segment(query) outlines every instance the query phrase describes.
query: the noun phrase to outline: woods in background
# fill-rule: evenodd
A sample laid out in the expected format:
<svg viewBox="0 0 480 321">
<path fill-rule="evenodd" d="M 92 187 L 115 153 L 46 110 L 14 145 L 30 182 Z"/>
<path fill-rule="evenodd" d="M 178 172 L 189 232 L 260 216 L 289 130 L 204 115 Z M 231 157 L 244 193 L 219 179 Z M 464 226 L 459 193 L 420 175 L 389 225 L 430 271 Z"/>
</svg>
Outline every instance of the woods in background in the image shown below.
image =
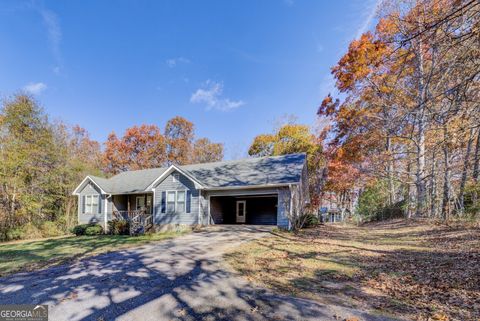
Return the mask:
<svg viewBox="0 0 480 321">
<path fill-rule="evenodd" d="M 289 123 L 281 126 L 271 134 L 262 134 L 255 137 L 248 151 L 249 155 L 256 157 L 285 155 L 295 153 L 306 153 L 308 170 L 310 199 L 311 203 L 308 212 L 314 212 L 318 206 L 325 173 L 325 160 L 322 147 L 323 137 L 313 134 L 309 126 L 291 123 Z"/>
<path fill-rule="evenodd" d="M 318 117 L 329 119 L 330 125 L 319 133 L 313 133 L 309 127 L 290 123 L 282 126 L 272 133 L 257 136 L 250 147 L 249 154 L 256 157 L 303 152 L 307 154 L 312 212 L 318 209 L 323 192 L 332 192 L 341 200 L 352 203 L 351 195 L 359 195 L 357 211 L 364 220 L 377 219 L 399 214 L 411 217 L 428 217 L 446 220 L 452 217 L 475 217 L 480 209 L 480 3 L 476 0 L 405 0 L 401 1 L 385 1 L 381 4 L 376 29 L 351 42 L 347 52 L 332 69 L 339 98 L 329 94 L 318 109 Z M 168 121 L 162 130 L 156 125 L 141 125 L 128 128 L 120 138 L 112 131 L 102 149 L 101 144 L 91 139 L 86 131 L 80 127 L 51 121 L 32 98 L 24 95 L 18 95 L 4 102 L 0 115 L 0 240 L 59 235 L 76 223 L 76 200 L 70 194 L 76 185 L 88 174 L 111 176 L 123 171 L 166 166 L 217 161 L 223 159 L 223 145 L 204 138 L 195 138 L 194 123 L 178 116 Z"/>
<path fill-rule="evenodd" d="M 51 121 L 35 100 L 25 95 L 17 95 L 5 101 L 0 111 L 0 240 L 7 240 L 62 235 L 77 223 L 77 212 L 76 197 L 70 196 L 73 190 L 87 174 L 101 176 L 112 175 L 125 170 L 161 167 L 173 163 L 183 164 L 221 160 L 223 156 L 223 144 L 213 143 L 205 137 L 195 140 L 193 124 L 184 118 L 176 117 L 168 121 L 163 135 L 156 125 L 143 125 L 130 127 L 120 139 L 113 132 L 108 138 L 103 151 L 100 143 L 91 139 L 87 131 L 79 126 L 69 126 L 61 122 Z"/>
<path fill-rule="evenodd" d="M 480 3 L 476 1 L 424 0 L 420 1 L 384 1 L 379 12 L 379 20 L 374 31 L 366 33 L 350 44 L 348 51 L 332 69 L 340 99 L 328 95 L 319 107 L 318 115 L 331 119 L 331 126 L 325 130 L 330 141 L 326 151 L 329 160 L 327 188 L 337 193 L 343 193 L 356 189 L 360 191 L 359 213 L 369 218 L 400 210 L 410 217 L 433 217 L 445 220 L 455 216 L 475 215 L 479 209 L 480 113 L 479 75 L 480 69 Z"/>
<path fill-rule="evenodd" d="M 103 157 L 103 167 L 105 172 L 109 174 L 116 174 L 123 171 L 167 166 L 171 164 L 185 165 L 186 164 L 212 162 L 223 160 L 223 144 L 211 142 L 208 138 L 202 138 L 195 140 L 194 124 L 179 115 L 167 121 L 163 134 L 157 125 L 146 125 L 134 126 L 127 129 L 122 137 L 118 138 L 116 134 L 112 132 L 109 136 L 105 145 L 105 151 Z"/>
</svg>

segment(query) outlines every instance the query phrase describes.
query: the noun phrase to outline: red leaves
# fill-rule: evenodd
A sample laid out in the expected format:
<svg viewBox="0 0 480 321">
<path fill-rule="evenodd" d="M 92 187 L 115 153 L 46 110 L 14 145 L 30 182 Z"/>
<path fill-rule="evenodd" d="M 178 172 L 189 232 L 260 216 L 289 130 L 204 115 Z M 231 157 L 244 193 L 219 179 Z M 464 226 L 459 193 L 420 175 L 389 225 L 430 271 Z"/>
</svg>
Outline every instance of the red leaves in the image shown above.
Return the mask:
<svg viewBox="0 0 480 321">
<path fill-rule="evenodd" d="M 194 142 L 194 124 L 184 118 L 177 116 L 167 122 L 163 136 L 157 125 L 149 125 L 143 124 L 139 126 L 134 126 L 127 129 L 122 137 L 118 138 L 114 132 L 110 134 L 105 145 L 105 151 L 103 155 L 104 170 L 108 173 L 115 174 L 121 171 L 160 167 L 167 165 L 167 163 L 184 164 L 217 161 L 223 159 L 223 145 L 218 143 L 213 143 L 205 137 Z"/>
<path fill-rule="evenodd" d="M 114 132 L 110 134 L 105 145 L 104 162 L 106 172 L 114 174 L 126 170 L 133 170 L 156 167 L 160 167 L 165 163 L 166 157 L 166 149 L 165 139 L 156 125 L 144 125 L 130 127 L 125 132 L 124 136 L 119 140 Z"/>
<path fill-rule="evenodd" d="M 363 80 L 377 70 L 382 64 L 388 51 L 389 51 L 387 45 L 380 40 L 375 38 L 370 32 L 361 35 L 360 39 L 352 41 L 347 52 L 340 60 L 337 65 L 332 68 L 332 73 L 337 80 L 336 85 L 340 92 L 348 91 L 353 89 L 357 81 Z"/>
<path fill-rule="evenodd" d="M 333 99 L 330 93 L 324 99 L 321 104 L 319 108 L 318 107 L 317 115 L 322 116 L 332 116 L 338 109 L 339 103 L 339 99 L 335 99 L 335 101 L 333 101 Z"/>
</svg>

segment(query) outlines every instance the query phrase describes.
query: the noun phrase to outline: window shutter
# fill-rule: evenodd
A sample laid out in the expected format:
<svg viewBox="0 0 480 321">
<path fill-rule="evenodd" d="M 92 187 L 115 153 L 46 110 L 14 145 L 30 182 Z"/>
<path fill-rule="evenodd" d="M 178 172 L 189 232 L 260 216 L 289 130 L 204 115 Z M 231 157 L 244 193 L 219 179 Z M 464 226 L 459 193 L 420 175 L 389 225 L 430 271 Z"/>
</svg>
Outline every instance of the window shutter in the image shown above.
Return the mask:
<svg viewBox="0 0 480 321">
<path fill-rule="evenodd" d="M 166 192 L 164 191 L 162 191 L 161 196 L 161 213 L 166 213 Z"/>
<path fill-rule="evenodd" d="M 85 214 L 85 200 L 86 196 L 84 195 L 82 195 L 81 200 L 81 204 L 82 212 L 81 210 L 82 214 Z"/>
<path fill-rule="evenodd" d="M 190 213 L 191 211 L 191 191 L 189 190 L 187 190 L 186 199 L 186 213 Z"/>
<path fill-rule="evenodd" d="M 102 202 L 103 198 L 102 195 L 99 195 L 98 200 L 98 214 L 101 214 L 102 212 Z"/>
</svg>

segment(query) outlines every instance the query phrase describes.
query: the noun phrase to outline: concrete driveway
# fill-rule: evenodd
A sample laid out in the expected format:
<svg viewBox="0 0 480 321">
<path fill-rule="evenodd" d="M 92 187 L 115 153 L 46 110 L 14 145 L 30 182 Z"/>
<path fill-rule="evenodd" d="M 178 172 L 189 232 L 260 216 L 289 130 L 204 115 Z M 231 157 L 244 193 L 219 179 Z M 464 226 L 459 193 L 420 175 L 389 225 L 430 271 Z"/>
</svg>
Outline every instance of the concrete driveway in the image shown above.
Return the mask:
<svg viewBox="0 0 480 321">
<path fill-rule="evenodd" d="M 222 254 L 231 247 L 243 242 L 268 235 L 269 227 L 237 226 L 222 226 L 186 235 L 178 238 L 121 251 L 107 253 L 72 263 L 29 273 L 21 273 L 0 279 L 0 304 L 49 304 L 49 320 L 207 320 L 339 320 L 354 316 L 362 320 L 386 320 L 344 307 L 325 306 L 311 301 L 283 296 L 255 287 L 233 273 L 222 261 Z"/>
</svg>

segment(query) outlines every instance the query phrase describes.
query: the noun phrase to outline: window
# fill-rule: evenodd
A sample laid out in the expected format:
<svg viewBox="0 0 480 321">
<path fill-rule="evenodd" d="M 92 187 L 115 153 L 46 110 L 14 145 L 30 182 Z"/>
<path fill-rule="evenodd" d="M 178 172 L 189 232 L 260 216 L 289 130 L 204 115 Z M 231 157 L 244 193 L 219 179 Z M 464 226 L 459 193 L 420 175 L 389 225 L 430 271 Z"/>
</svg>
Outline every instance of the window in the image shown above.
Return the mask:
<svg viewBox="0 0 480 321">
<path fill-rule="evenodd" d="M 171 213 L 174 212 L 175 212 L 175 191 L 169 191 L 167 194 L 167 212 Z"/>
<path fill-rule="evenodd" d="M 177 212 L 182 213 L 191 213 L 191 192 L 186 190 L 181 190 L 179 191 L 162 191 L 161 208 L 161 213 L 173 213 Z M 147 201 L 148 204 L 148 198 Z"/>
<path fill-rule="evenodd" d="M 178 191 L 177 194 L 177 208 L 179 212 L 184 212 L 185 210 L 185 191 Z"/>
<path fill-rule="evenodd" d="M 85 195 L 84 198 L 84 203 L 85 201 L 84 208 L 84 213 L 89 214 L 95 214 L 99 213 L 99 196 L 97 195 Z"/>
<path fill-rule="evenodd" d="M 136 210 L 140 210 L 145 208 L 145 196 L 137 196 L 136 199 Z"/>
<path fill-rule="evenodd" d="M 175 182 L 179 182 L 179 175 L 180 174 L 176 173 L 172 175 L 172 181 Z"/>
</svg>

